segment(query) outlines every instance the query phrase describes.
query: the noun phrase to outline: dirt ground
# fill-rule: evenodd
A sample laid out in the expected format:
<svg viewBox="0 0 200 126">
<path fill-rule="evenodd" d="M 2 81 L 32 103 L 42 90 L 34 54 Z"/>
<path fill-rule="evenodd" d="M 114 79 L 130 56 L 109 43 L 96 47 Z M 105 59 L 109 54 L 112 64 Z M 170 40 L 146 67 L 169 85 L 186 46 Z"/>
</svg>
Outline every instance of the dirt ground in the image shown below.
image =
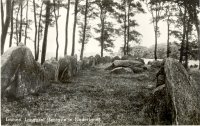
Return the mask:
<svg viewBox="0 0 200 126">
<path fill-rule="evenodd" d="M 147 72 L 140 74 L 113 75 L 106 71 L 101 68 L 97 68 L 93 69 L 80 71 L 78 75 L 71 80 L 71 83 L 59 84 L 54 83 L 46 89 L 46 92 L 33 96 L 28 96 L 22 100 L 7 102 L 2 101 L 1 112 L 2 113 L 1 118 L 2 124 L 6 125 L 52 125 L 56 126 L 65 125 L 86 125 L 84 126 L 93 125 L 142 125 L 149 124 L 149 118 L 145 117 L 144 110 L 149 98 L 150 93 L 155 85 L 153 81 L 152 73 Z"/>
</svg>

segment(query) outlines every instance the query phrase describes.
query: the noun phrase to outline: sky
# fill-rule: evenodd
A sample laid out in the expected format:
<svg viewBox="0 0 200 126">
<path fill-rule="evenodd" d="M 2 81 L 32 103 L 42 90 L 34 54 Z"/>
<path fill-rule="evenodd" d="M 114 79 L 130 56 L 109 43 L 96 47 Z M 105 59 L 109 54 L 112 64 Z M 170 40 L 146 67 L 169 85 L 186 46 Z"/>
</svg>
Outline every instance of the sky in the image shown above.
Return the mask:
<svg viewBox="0 0 200 126">
<path fill-rule="evenodd" d="M 142 34 L 141 42 L 140 45 L 143 46 L 149 47 L 153 45 L 154 43 L 154 35 L 153 24 L 150 23 L 151 18 L 151 14 L 148 12 L 147 8 L 144 4 L 143 6 L 146 11 L 147 12 L 144 14 L 138 14 L 134 17 L 137 21 L 139 25 L 136 29 L 137 30 Z M 59 37 L 59 57 L 60 57 L 64 56 L 64 52 L 65 34 L 65 26 L 67 10 L 64 8 L 60 8 L 60 15 L 61 15 L 58 19 L 58 24 L 59 34 L 58 39 Z M 47 52 L 46 59 L 48 59 L 52 57 L 55 57 L 56 47 L 56 28 L 55 26 L 53 27 L 49 27 L 48 33 L 47 44 Z M 92 38 L 91 38 L 87 44 L 85 45 L 85 49 L 84 56 L 88 56 L 93 55 L 100 54 L 100 49 L 99 42 Z M 70 10 L 69 25 L 69 33 L 68 35 L 69 39 L 68 48 L 68 52 L 67 54 L 71 55 L 72 39 L 73 23 L 74 19 L 73 10 L 74 10 L 72 5 Z M 158 43 L 165 43 L 167 40 L 167 26 L 166 22 L 160 22 L 159 25 L 161 33 L 161 35 L 158 39 Z M 117 37 L 115 41 L 114 42 L 115 47 L 113 49 L 114 54 L 119 54 L 119 48 L 123 46 L 123 36 L 121 37 Z M 78 41 L 79 37 L 78 32 L 78 28 L 77 26 L 76 33 L 77 33 L 76 38 L 76 42 L 75 46 L 76 46 L 75 54 L 80 55 L 81 45 Z M 28 34 L 32 39 L 33 40 L 34 38 L 34 24 L 32 24 L 32 30 L 28 30 Z M 32 50 L 33 53 L 33 41 L 29 41 L 28 42 L 27 46 Z M 6 40 L 5 50 L 8 49 L 9 34 L 8 33 Z M 92 26 L 96 25 L 99 20 L 100 19 L 97 19 L 90 22 Z M 29 19 L 33 19 L 33 13 L 29 11 Z M 104 52 L 105 56 L 111 54 L 109 53 Z M 41 47 L 43 39 L 40 42 L 40 47 Z M 91 34 L 95 34 L 93 31 Z M 44 10 L 43 15 L 45 12 Z M 22 15 L 25 15 L 25 11 L 24 14 Z M 46 7 L 42 8 L 45 9 L 45 8 Z M 37 10 L 40 11 L 40 9 Z"/>
</svg>

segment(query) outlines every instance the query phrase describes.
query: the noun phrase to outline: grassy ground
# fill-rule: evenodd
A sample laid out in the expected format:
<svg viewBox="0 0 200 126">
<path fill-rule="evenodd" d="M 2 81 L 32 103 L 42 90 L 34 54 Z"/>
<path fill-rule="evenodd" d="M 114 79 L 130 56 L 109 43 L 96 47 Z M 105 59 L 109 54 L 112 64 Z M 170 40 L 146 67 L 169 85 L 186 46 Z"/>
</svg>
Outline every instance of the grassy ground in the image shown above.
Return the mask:
<svg viewBox="0 0 200 126">
<path fill-rule="evenodd" d="M 130 75 L 110 75 L 108 71 L 99 68 L 97 69 L 85 70 L 80 72 L 72 81 L 71 83 L 61 84 L 53 84 L 48 88 L 47 88 L 45 93 L 41 93 L 37 96 L 29 96 L 22 100 L 18 101 L 6 102 L 2 101 L 1 111 L 2 115 L 1 120 L 3 125 L 7 124 L 12 125 L 12 124 L 23 125 L 74 125 L 103 125 L 107 124 L 118 125 L 149 124 L 149 120 L 144 115 L 144 107 L 147 102 L 147 98 L 149 94 L 154 86 L 154 83 L 150 77 L 148 71 L 142 74 Z"/>
</svg>

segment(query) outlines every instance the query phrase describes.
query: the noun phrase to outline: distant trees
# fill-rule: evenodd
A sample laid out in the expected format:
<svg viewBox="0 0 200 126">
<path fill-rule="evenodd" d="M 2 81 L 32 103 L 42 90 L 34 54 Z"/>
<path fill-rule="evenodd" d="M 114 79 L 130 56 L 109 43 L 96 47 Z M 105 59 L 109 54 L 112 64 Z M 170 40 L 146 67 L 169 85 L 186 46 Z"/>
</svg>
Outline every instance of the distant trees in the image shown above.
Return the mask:
<svg viewBox="0 0 200 126">
<path fill-rule="evenodd" d="M 186 68 L 188 67 L 188 61 L 191 57 L 200 59 L 200 37 L 199 28 L 200 28 L 198 16 L 199 12 L 199 1 L 195 0 L 194 1 L 188 0 L 176 0 L 172 1 L 164 0 L 117 0 L 69 0 L 65 2 L 58 0 L 53 0 L 53 3 L 48 0 L 43 1 L 27 0 L 28 1 L 20 0 L 14 0 L 6 1 L 1 0 L 1 23 L 2 27 L 1 38 L 1 55 L 4 51 L 5 42 L 7 33 L 10 33 L 9 44 L 9 48 L 14 44 L 18 45 L 24 37 L 24 44 L 28 46 L 27 41 L 29 40 L 33 41 L 35 61 L 39 59 L 40 45 L 40 40 L 43 39 L 41 58 L 41 63 L 45 62 L 47 43 L 48 27 L 51 26 L 56 28 L 56 44 L 55 55 L 58 60 L 59 45 L 58 38 L 59 33 L 58 32 L 58 18 L 63 15 L 59 15 L 61 6 L 67 8 L 66 17 L 65 30 L 64 37 L 65 35 L 64 50 L 64 55 L 67 55 L 67 47 L 69 42 L 68 31 L 69 27 L 70 11 L 71 4 L 74 8 L 74 17 L 72 37 L 72 46 L 71 55 L 73 56 L 77 47 L 75 46 L 77 35 L 79 35 L 79 43 L 81 44 L 80 53 L 80 59 L 83 59 L 86 44 L 87 44 L 92 37 L 100 43 L 100 53 L 101 57 L 105 56 L 104 51 L 111 52 L 113 47 L 115 46 L 114 41 L 117 36 L 123 37 L 123 55 L 133 54 L 137 57 L 144 53 L 143 57 L 150 57 L 155 59 L 165 57 L 172 57 L 179 58 L 180 62 L 183 63 Z M 152 23 L 154 27 L 155 41 L 154 50 L 152 46 L 151 49 L 140 48 L 146 50 L 142 52 L 138 46 L 132 48 L 132 43 L 140 43 L 141 34 L 135 29 L 139 25 L 134 17 L 140 13 L 145 13 L 141 2 L 145 2 L 152 17 Z M 164 45 L 166 49 L 158 47 L 158 38 L 162 31 L 159 30 L 159 22 L 166 22 L 167 28 L 167 34 L 166 45 Z M 28 31 L 32 30 L 33 28 L 35 35 L 31 38 Z M 46 14 L 43 14 L 43 5 L 46 5 Z M 33 19 L 27 16 L 33 14 Z M 10 31 L 8 29 L 10 24 Z M 76 30 L 80 32 L 77 34 Z M 199 51 L 197 53 L 197 46 Z M 92 34 L 94 30 L 95 34 Z M 164 51 L 167 54 L 163 54 Z M 95 22 L 91 21 L 95 20 Z"/>
<path fill-rule="evenodd" d="M 137 31 L 134 28 L 139 25 L 138 24 L 136 20 L 132 18 L 137 14 L 140 13 L 145 13 L 144 8 L 143 10 L 141 2 L 137 1 L 136 3 L 134 0 L 122 0 L 116 4 L 117 11 L 115 11 L 115 16 L 117 19 L 118 23 L 122 24 L 121 25 L 119 34 L 124 36 L 124 47 L 123 52 L 124 50 L 124 55 L 128 55 L 129 54 L 131 50 L 130 49 L 130 42 L 132 42 L 139 43 L 140 41 L 141 34 Z M 121 29 L 123 29 L 123 33 L 122 31 Z"/>
<path fill-rule="evenodd" d="M 109 22 L 107 18 L 111 16 L 108 15 L 111 14 L 114 12 L 114 7 L 113 9 L 114 4 L 113 0 L 95 0 L 95 2 L 99 9 L 99 11 L 95 13 L 96 16 L 100 18 L 100 24 L 98 24 L 98 28 L 95 28 L 95 31 L 98 33 L 100 33 L 100 36 L 96 38 L 95 39 L 100 42 L 101 51 L 100 52 L 102 58 L 103 56 L 104 49 L 106 51 L 110 51 L 110 47 L 111 48 L 114 46 L 113 41 L 113 34 L 114 32 L 113 25 L 110 21 Z"/>
<path fill-rule="evenodd" d="M 191 42 L 192 39 L 189 39 L 190 34 L 191 36 L 192 29 L 192 25 L 198 24 L 197 8 L 199 7 L 199 1 L 192 1 L 186 0 L 182 0 L 180 1 L 176 1 L 177 5 L 179 6 L 180 18 L 177 20 L 180 20 L 182 24 L 183 27 L 182 38 L 180 53 L 180 60 L 179 60 L 182 64 L 183 60 L 184 62 L 185 60 L 184 65 L 187 69 L 188 65 L 188 55 L 190 54 L 189 49 L 189 41 Z M 197 34 L 199 37 L 198 32 L 198 27 L 197 30 Z"/>
<path fill-rule="evenodd" d="M 175 23 L 175 20 L 173 19 L 175 16 L 175 12 L 177 12 L 177 8 L 176 10 L 177 7 L 172 1 L 168 2 L 170 1 L 166 2 L 165 0 L 163 7 L 164 14 L 163 17 L 165 22 L 166 20 L 167 26 L 167 57 L 171 56 L 170 55 L 171 50 L 170 49 L 170 41 L 171 31 L 173 30 L 170 30 L 170 26 Z"/>
<path fill-rule="evenodd" d="M 84 16 L 84 22 L 79 24 L 81 25 L 80 38 L 81 47 L 80 60 L 84 59 L 83 58 L 83 56 L 85 45 L 88 41 L 90 36 L 89 32 L 90 28 L 90 24 L 88 27 L 88 18 L 92 16 L 88 14 L 88 10 L 91 11 L 91 2 L 90 4 L 88 0 L 85 0 L 85 4 L 82 8 L 84 9 L 81 10 L 81 14 L 85 15 Z"/>
<path fill-rule="evenodd" d="M 158 40 L 157 40 L 159 36 L 159 29 L 158 24 L 159 22 L 162 18 L 161 13 L 163 10 L 162 6 L 163 4 L 161 0 L 146 0 L 146 4 L 150 13 L 151 13 L 152 17 L 152 21 L 154 28 L 155 39 L 155 43 L 154 56 L 155 60 L 157 60 L 157 46 Z"/>
</svg>

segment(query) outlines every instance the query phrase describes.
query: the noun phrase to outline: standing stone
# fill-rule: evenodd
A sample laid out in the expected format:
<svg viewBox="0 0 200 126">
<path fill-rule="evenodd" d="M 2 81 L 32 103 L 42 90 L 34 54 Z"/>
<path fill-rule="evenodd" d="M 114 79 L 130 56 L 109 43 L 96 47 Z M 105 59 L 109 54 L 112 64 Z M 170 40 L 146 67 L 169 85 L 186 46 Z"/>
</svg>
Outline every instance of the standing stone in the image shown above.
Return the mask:
<svg viewBox="0 0 200 126">
<path fill-rule="evenodd" d="M 13 47 L 8 50 L 2 55 L 1 60 L 1 91 L 2 95 L 18 97 L 22 97 L 26 95 L 36 93 L 41 90 L 45 89 L 46 86 L 49 85 L 48 79 L 41 65 L 35 61 L 33 56 L 31 50 L 25 46 L 16 46 L 18 47 Z"/>
<path fill-rule="evenodd" d="M 77 66 L 78 66 L 77 64 L 77 60 L 76 56 L 65 56 L 65 57 L 60 59 L 59 62 L 59 70 L 58 79 L 62 82 L 66 82 L 74 76 L 76 75 L 78 69 Z"/>
<path fill-rule="evenodd" d="M 181 63 L 180 63 L 176 60 L 171 58 L 167 58 L 164 62 L 164 81 L 162 81 L 163 85 L 157 84 L 156 90 L 155 88 L 152 95 L 150 99 L 149 109 L 149 114 L 152 120 L 152 124 L 162 124 L 167 125 L 165 124 L 176 125 L 195 125 L 200 124 L 200 108 L 198 91 L 197 90 L 199 85 L 197 85 L 195 81 L 191 78 L 186 70 Z"/>
<path fill-rule="evenodd" d="M 54 59 L 49 59 L 51 60 L 46 60 L 43 64 L 43 66 L 47 75 L 50 80 L 54 81 L 58 81 L 58 75 L 59 65 L 58 61 L 57 61 Z"/>
</svg>

